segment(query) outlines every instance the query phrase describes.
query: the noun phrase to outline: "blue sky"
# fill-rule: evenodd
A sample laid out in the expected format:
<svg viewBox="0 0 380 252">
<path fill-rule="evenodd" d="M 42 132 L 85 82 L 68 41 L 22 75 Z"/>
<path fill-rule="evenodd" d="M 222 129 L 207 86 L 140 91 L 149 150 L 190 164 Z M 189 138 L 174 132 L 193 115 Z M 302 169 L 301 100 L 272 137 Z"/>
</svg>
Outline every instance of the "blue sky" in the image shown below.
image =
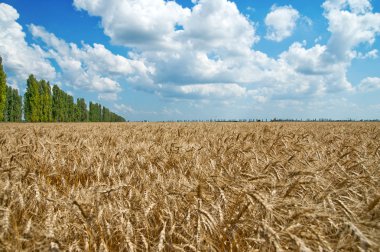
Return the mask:
<svg viewBox="0 0 380 252">
<path fill-rule="evenodd" d="M 75 96 L 102 103 L 130 120 L 172 120 L 232 118 L 307 118 L 364 119 L 380 118 L 380 41 L 380 0 L 271 1 L 253 0 L 181 0 L 175 1 L 153 0 L 28 0 L 8 0 L 0 2 L 0 51 L 8 77 L 8 84 L 18 88 L 23 92 L 27 76 L 31 73 L 57 84 Z"/>
</svg>

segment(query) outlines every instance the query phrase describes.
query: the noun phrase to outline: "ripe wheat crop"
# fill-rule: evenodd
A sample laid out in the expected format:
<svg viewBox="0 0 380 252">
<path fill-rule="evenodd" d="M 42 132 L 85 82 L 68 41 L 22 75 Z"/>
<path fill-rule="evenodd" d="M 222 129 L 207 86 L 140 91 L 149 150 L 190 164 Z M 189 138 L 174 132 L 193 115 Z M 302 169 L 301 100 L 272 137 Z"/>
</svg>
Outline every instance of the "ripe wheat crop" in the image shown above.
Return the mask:
<svg viewBox="0 0 380 252">
<path fill-rule="evenodd" d="M 380 251 L 380 125 L 376 123 L 127 123 L 118 124 L 0 124 L 0 251 L 304 251 Z"/>
</svg>

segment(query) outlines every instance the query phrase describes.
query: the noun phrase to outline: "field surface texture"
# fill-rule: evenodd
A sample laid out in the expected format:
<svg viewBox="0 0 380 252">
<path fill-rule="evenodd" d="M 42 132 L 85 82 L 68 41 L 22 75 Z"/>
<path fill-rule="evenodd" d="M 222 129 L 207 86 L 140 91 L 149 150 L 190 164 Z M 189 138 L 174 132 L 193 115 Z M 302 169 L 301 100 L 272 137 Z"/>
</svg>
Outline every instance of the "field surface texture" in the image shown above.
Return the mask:
<svg viewBox="0 0 380 252">
<path fill-rule="evenodd" d="M 380 124 L 375 123 L 119 123 L 89 124 L 0 124 L 0 251 L 304 251 L 380 251 Z"/>
</svg>

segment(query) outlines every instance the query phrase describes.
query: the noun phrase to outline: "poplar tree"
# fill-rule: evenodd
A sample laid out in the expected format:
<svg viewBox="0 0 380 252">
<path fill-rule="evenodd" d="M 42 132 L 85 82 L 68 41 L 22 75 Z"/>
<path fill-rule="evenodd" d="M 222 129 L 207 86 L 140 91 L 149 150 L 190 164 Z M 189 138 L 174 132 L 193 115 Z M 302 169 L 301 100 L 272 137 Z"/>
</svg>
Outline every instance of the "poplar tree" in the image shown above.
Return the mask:
<svg viewBox="0 0 380 252">
<path fill-rule="evenodd" d="M 50 122 L 52 122 L 52 98 L 51 87 L 49 82 L 48 81 L 45 87 L 45 98 L 47 105 L 45 106 L 46 108 L 45 112 L 47 121 Z"/>
<path fill-rule="evenodd" d="M 52 113 L 53 121 L 56 122 L 60 122 L 61 120 L 60 116 L 59 99 L 59 92 L 60 90 L 58 86 L 56 85 L 53 86 L 52 97 Z"/>
<path fill-rule="evenodd" d="M 12 88 L 8 86 L 6 86 L 6 99 L 5 106 L 3 112 L 3 121 L 6 122 L 11 122 L 12 111 L 13 101 L 12 92 Z"/>
<path fill-rule="evenodd" d="M 89 120 L 90 122 L 94 122 L 94 105 L 90 100 L 89 107 Z"/>
<path fill-rule="evenodd" d="M 70 94 L 65 94 L 66 96 L 66 105 L 67 111 L 66 109 L 67 120 L 68 122 L 72 122 L 75 121 L 75 109 L 73 96 L 69 95 Z"/>
<path fill-rule="evenodd" d="M 94 103 L 90 102 L 89 109 L 89 116 L 90 122 L 101 122 L 102 120 L 102 106 L 100 104 L 96 103 Z"/>
<path fill-rule="evenodd" d="M 77 121 L 81 122 L 85 122 L 88 121 L 88 113 L 86 103 L 84 99 L 82 98 L 78 98 L 77 100 L 77 104 L 79 120 Z"/>
<path fill-rule="evenodd" d="M 2 62 L 2 58 L 0 56 L 0 121 L 4 121 L 4 112 L 6 105 L 6 94 L 7 90 L 6 85 L 6 75 L 3 68 Z"/>
<path fill-rule="evenodd" d="M 102 120 L 102 108 L 101 104 L 99 104 L 97 103 L 96 109 L 97 119 L 96 117 L 97 121 L 97 122 L 101 122 Z"/>
<path fill-rule="evenodd" d="M 19 97 L 18 90 L 14 89 L 8 86 L 7 85 L 6 100 L 6 105 L 4 111 L 4 121 L 7 122 L 20 122 L 22 118 L 22 99 L 20 95 Z"/>
<path fill-rule="evenodd" d="M 22 111 L 27 122 L 84 122 L 88 121 L 93 122 L 121 122 L 126 120 L 124 118 L 112 112 L 106 107 L 98 103 L 89 102 L 89 110 L 83 98 L 79 98 L 74 103 L 74 97 L 63 91 L 55 84 L 51 90 L 50 83 L 44 80 L 38 81 L 32 74 L 28 77 L 26 91 L 24 95 L 24 105 L 22 97 L 17 90 L 6 86 L 6 75 L 3 69 L 1 56 L 0 59 L 0 121 L 17 122 L 22 120 Z"/>
<path fill-rule="evenodd" d="M 40 115 L 41 113 L 40 121 L 43 122 L 51 122 L 52 120 L 52 97 L 51 92 L 50 83 L 45 81 L 46 80 L 42 80 L 39 82 L 40 88 L 39 86 L 40 92 L 40 98 L 41 105 L 40 110 L 41 108 Z"/>
<path fill-rule="evenodd" d="M 33 75 L 30 75 L 27 81 L 27 88 L 25 93 L 24 106 L 24 112 L 26 121 L 31 122 L 39 122 L 40 120 L 41 110 L 40 93 L 39 86 L 40 86 L 38 82 Z"/>
<path fill-rule="evenodd" d="M 13 122 L 20 122 L 22 119 L 22 98 L 19 94 L 17 89 L 13 89 L 12 91 L 13 109 L 12 116 L 11 118 Z"/>
<path fill-rule="evenodd" d="M 105 119 L 106 115 L 106 107 L 103 106 L 102 109 L 102 122 L 106 122 L 106 117 Z"/>
</svg>

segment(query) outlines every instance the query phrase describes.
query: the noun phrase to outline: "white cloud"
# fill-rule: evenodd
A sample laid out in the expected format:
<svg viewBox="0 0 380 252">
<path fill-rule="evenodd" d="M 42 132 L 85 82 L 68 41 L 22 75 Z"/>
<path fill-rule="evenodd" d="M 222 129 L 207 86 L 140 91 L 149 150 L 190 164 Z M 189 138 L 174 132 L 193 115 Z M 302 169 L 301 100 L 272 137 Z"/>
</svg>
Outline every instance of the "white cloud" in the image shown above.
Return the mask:
<svg viewBox="0 0 380 252">
<path fill-rule="evenodd" d="M 380 78 L 376 77 L 367 77 L 361 81 L 359 86 L 359 90 L 365 92 L 369 92 L 377 90 L 380 90 Z"/>
<path fill-rule="evenodd" d="M 244 63 L 245 59 L 251 55 L 251 46 L 260 39 L 255 34 L 255 28 L 244 15 L 240 13 L 235 3 L 225 0 L 200 0 L 195 2 L 193 9 L 183 8 L 174 2 L 166 2 L 162 0 L 151 1 L 136 1 L 128 0 L 118 1 L 100 0 L 96 1 L 84 0 L 75 0 L 74 4 L 77 8 L 86 10 L 92 15 L 100 16 L 105 33 L 115 42 L 134 49 L 134 59 L 145 60 L 154 71 L 154 75 L 151 79 L 150 89 L 158 89 L 153 83 L 164 83 L 186 85 L 196 83 L 230 82 L 235 81 L 236 73 Z M 132 42 L 129 38 L 145 32 L 154 34 L 148 39 Z M 131 19 L 140 20 L 136 26 L 134 22 L 130 22 Z M 157 26 L 166 27 L 165 30 L 153 28 Z M 134 17 L 138 12 L 140 17 Z M 144 17 L 144 22 L 140 19 Z"/>
<path fill-rule="evenodd" d="M 125 104 L 114 104 L 114 108 L 119 112 L 126 114 L 130 113 L 134 113 L 135 112 L 135 108 L 134 110 L 133 107 L 130 106 Z"/>
<path fill-rule="evenodd" d="M 280 58 L 284 60 L 291 66 L 299 72 L 304 74 L 315 75 L 324 75 L 332 70 L 330 67 L 322 62 L 321 58 L 326 51 L 327 47 L 326 46 L 317 44 L 313 47 L 309 49 L 305 49 L 303 45 L 297 42 L 292 44 L 288 50 L 280 55 Z"/>
<path fill-rule="evenodd" d="M 301 17 L 298 11 L 290 6 L 284 6 L 278 7 L 274 5 L 271 9 L 271 12 L 267 14 L 265 19 L 265 23 L 267 27 L 267 33 L 266 37 L 267 39 L 279 42 L 291 36 L 292 35 L 297 23 L 297 20 Z"/>
<path fill-rule="evenodd" d="M 355 58 L 362 59 L 377 59 L 378 57 L 378 50 L 376 49 L 374 49 L 370 51 L 365 53 L 359 52 L 355 52 Z"/>
<path fill-rule="evenodd" d="M 329 22 L 328 30 L 331 32 L 331 36 L 328 45 L 329 54 L 332 56 L 330 60 L 343 61 L 348 61 L 356 55 L 352 50 L 359 45 L 365 43 L 371 45 L 375 42 L 375 38 L 380 32 L 380 13 L 375 13 L 371 12 L 372 8 L 370 2 L 366 0 L 327 0 L 323 5 L 325 12 L 325 16 Z M 346 10 L 348 6 L 350 9 Z"/>
<path fill-rule="evenodd" d="M 346 88 L 351 89 L 345 78 L 344 72 L 339 68 L 339 75 L 343 74 L 343 78 L 337 76 L 334 80 L 333 72 L 337 67 L 333 68 L 331 76 L 326 77 L 320 76 L 316 77 L 296 70 L 296 61 L 292 63 L 274 59 L 259 51 L 252 50 L 252 46 L 258 39 L 254 32 L 254 25 L 249 23 L 236 9 L 230 19 L 224 11 L 230 3 L 232 9 L 237 6 L 227 1 L 216 0 L 218 1 L 200 1 L 192 10 L 192 14 L 187 21 L 190 23 L 193 17 L 198 23 L 192 27 L 193 31 L 189 32 L 186 23 L 183 27 L 182 36 L 176 37 L 190 43 L 182 43 L 182 47 L 170 50 L 143 51 L 140 56 L 153 64 L 156 70 L 152 80 L 156 83 L 162 83 L 154 90 L 164 96 L 186 98 L 223 97 L 221 90 L 225 89 L 225 93 L 229 93 L 229 98 L 235 98 L 242 97 L 242 93 L 245 93 L 244 97 L 254 97 L 249 95 L 256 90 L 254 98 L 255 101 L 266 101 L 270 95 L 285 95 L 289 93 L 299 96 L 317 94 L 327 91 L 330 84 L 323 82 L 333 80 L 331 90 L 341 90 Z M 223 34 L 224 38 L 206 31 L 215 29 L 214 24 L 221 23 L 236 28 L 233 16 L 241 18 L 241 29 L 250 31 L 240 38 Z M 236 83 L 238 92 L 231 92 L 229 83 Z M 197 32 L 201 34 L 210 34 L 211 38 L 197 36 Z M 215 19 L 211 22 L 206 19 L 210 16 Z M 213 37 L 218 38 L 217 43 L 213 44 Z M 242 86 L 245 85 L 250 85 L 251 89 Z M 251 28 L 243 28 L 246 24 Z M 206 3 L 211 6 L 204 7 Z M 217 5 L 214 3 L 226 3 Z M 227 17 L 222 21 L 223 16 Z M 340 78 L 343 82 L 339 83 Z"/>
<path fill-rule="evenodd" d="M 133 82 L 134 77 L 140 79 L 149 74 L 149 70 L 142 61 L 128 59 L 122 56 L 114 54 L 100 44 L 95 44 L 92 46 L 83 43 L 81 49 L 75 44 L 66 42 L 58 38 L 53 34 L 48 32 L 42 27 L 30 24 L 29 28 L 34 38 L 40 39 L 50 48 L 46 54 L 47 56 L 55 60 L 61 69 L 61 77 L 64 83 L 68 83 L 70 86 L 84 90 L 100 92 L 99 99 L 108 100 L 117 100 L 117 93 L 121 91 L 121 87 L 120 80 L 129 79 Z"/>
<path fill-rule="evenodd" d="M 319 99 L 308 101 L 304 106 L 305 111 L 313 111 L 313 117 L 315 117 L 315 114 L 319 114 L 322 117 L 326 116 L 326 110 L 339 113 L 333 116 L 337 119 L 347 119 L 351 116 L 356 115 L 355 117 L 359 119 L 363 114 L 358 111 L 359 107 L 356 103 L 346 98 L 333 95 L 328 95 L 323 99 Z"/>
<path fill-rule="evenodd" d="M 304 87 L 308 86 L 312 93 L 321 94 L 325 92 L 333 92 L 345 90 L 353 90 L 352 86 L 348 81 L 346 75 L 346 69 L 348 65 L 346 62 L 328 62 L 329 54 L 328 56 L 327 46 L 317 44 L 314 47 L 307 49 L 299 43 L 295 43 L 290 46 L 289 50 L 280 55 L 280 59 L 287 63 L 289 69 L 293 69 L 297 74 L 294 78 L 299 79 L 303 79 Z"/>
<path fill-rule="evenodd" d="M 325 15 L 329 23 L 329 29 L 331 36 L 327 45 L 323 45 L 317 44 L 310 48 L 305 48 L 305 46 L 297 42 L 293 43 L 288 50 L 281 54 L 277 63 L 281 65 L 281 69 L 286 70 L 286 74 L 280 75 L 278 82 L 287 81 L 287 85 L 283 85 L 283 89 L 279 91 L 280 95 L 286 90 L 293 89 L 293 95 L 297 96 L 299 93 L 303 97 L 308 94 L 322 95 L 322 94 L 341 91 L 355 91 L 352 85 L 347 78 L 347 72 L 353 58 L 373 58 L 377 57 L 377 49 L 365 53 L 354 51 L 362 43 L 373 44 L 376 36 L 379 32 L 380 26 L 380 14 L 369 12 L 372 8 L 367 5 L 367 1 L 362 1 L 352 2 L 341 0 L 328 0 L 323 5 L 325 11 Z M 277 75 L 282 72 L 277 69 Z M 284 96 L 291 97 L 290 93 Z"/>
<path fill-rule="evenodd" d="M 105 34 L 110 37 L 112 42 L 130 48 L 128 58 L 114 54 L 102 45 L 98 44 L 89 45 L 84 43 L 77 45 L 60 39 L 40 26 L 30 25 L 29 29 L 34 38 L 42 40 L 48 49 L 45 51 L 37 46 L 30 46 L 24 41 L 25 45 L 44 61 L 49 63 L 47 59 L 56 61 L 61 71 L 54 80 L 67 83 L 73 87 L 98 92 L 99 99 L 118 100 L 117 95 L 125 83 L 131 85 L 135 88 L 175 99 L 218 100 L 228 101 L 245 99 L 257 103 L 262 103 L 271 99 L 282 100 L 299 100 L 312 97 L 320 97 L 328 93 L 354 90 L 347 78 L 347 72 L 353 58 L 376 58 L 378 53 L 376 49 L 370 48 L 380 31 L 379 14 L 372 12 L 372 7 L 369 1 L 359 0 L 328 0 L 323 4 L 324 14 L 328 21 L 331 37 L 326 45 L 319 40 L 317 44 L 307 47 L 305 43 L 295 42 L 275 59 L 253 48 L 259 39 L 256 33 L 256 25 L 248 20 L 238 9 L 234 2 L 226 0 L 195 0 L 192 8 L 186 8 L 173 1 L 157 0 L 74 0 L 74 6 L 94 16 L 99 16 Z M 290 6 L 274 7 L 265 20 L 269 29 L 267 37 L 280 41 L 292 35 L 297 24 L 303 21 L 308 25 L 309 21 Z M 362 51 L 358 46 L 364 43 L 368 44 L 368 51 Z"/>
<path fill-rule="evenodd" d="M 243 97 L 246 93 L 246 88 L 242 87 L 237 84 L 232 83 L 230 84 L 221 84 L 216 83 L 212 84 L 198 84 L 179 86 L 170 89 L 176 93 L 176 95 L 183 95 L 189 97 L 209 98 L 214 99 L 224 98 L 239 97 Z"/>
<path fill-rule="evenodd" d="M 222 57 L 224 57 L 230 54 L 246 55 L 249 51 L 252 45 L 260 39 L 255 34 L 255 30 L 251 23 L 239 11 L 235 3 L 224 0 L 200 0 L 193 8 L 189 17 L 183 22 L 183 32 L 179 34 L 178 38 L 184 43 L 191 45 L 192 49 L 203 51 L 212 51 Z"/>
<path fill-rule="evenodd" d="M 114 101 L 118 100 L 118 97 L 117 93 L 101 93 L 98 95 L 98 99 L 103 100 L 110 101 Z"/>
<path fill-rule="evenodd" d="M 4 3 L 0 3 L 0 55 L 3 59 L 3 63 L 7 72 L 14 74 L 14 79 L 10 80 L 14 86 L 16 82 L 25 82 L 29 74 L 33 74 L 39 78 L 54 79 L 56 75 L 55 69 L 51 65 L 49 61 L 45 57 L 44 52 L 38 45 L 29 45 L 25 40 L 25 34 L 22 27 L 16 20 L 20 17 L 16 9 L 9 5 Z"/>
<path fill-rule="evenodd" d="M 183 115 L 183 114 L 178 108 L 166 107 L 161 108 L 156 111 L 154 111 L 138 110 L 127 104 L 116 104 L 116 102 L 113 106 L 116 112 L 126 116 L 127 119 L 129 115 L 134 114 L 132 115 L 147 116 L 159 116 L 158 119 L 163 120 L 162 116 L 176 116 Z"/>
<path fill-rule="evenodd" d="M 223 0 L 201 0 L 194 2 L 195 6 L 191 9 L 182 7 L 174 1 L 154 0 L 143 0 L 139 1 L 127 0 L 99 0 L 95 1 L 89 0 L 74 0 L 74 5 L 77 9 L 85 10 L 91 15 L 100 16 L 104 33 L 111 38 L 114 43 L 143 50 L 154 50 L 161 49 L 180 50 L 184 47 L 188 47 L 188 49 L 205 50 L 221 48 L 232 51 L 240 50 L 240 48 L 249 49 L 252 43 L 258 40 L 254 33 L 254 29 L 245 16 L 241 15 L 234 2 Z M 236 43 L 239 43 L 240 47 L 236 47 Z"/>
<path fill-rule="evenodd" d="M 164 47 L 169 46 L 175 33 L 176 25 L 182 25 L 184 21 L 190 14 L 190 10 L 182 7 L 173 1 L 155 0 L 156 1 L 146 0 L 133 1 L 129 0 L 99 0 L 95 1 L 89 0 L 74 0 L 74 6 L 79 9 L 86 10 L 89 14 L 102 17 L 102 24 L 105 34 L 111 38 L 114 43 L 134 47 L 148 47 L 155 46 Z"/>
<path fill-rule="evenodd" d="M 351 12 L 355 14 L 361 14 L 369 12 L 373 11 L 372 10 L 372 6 L 370 0 L 327 0 L 323 3 L 323 7 L 327 10 L 343 10 Z"/>
<path fill-rule="evenodd" d="M 358 14 L 367 12 L 372 11 L 372 6 L 370 2 L 371 1 L 365 0 L 348 0 L 348 5 L 349 3 L 350 8 L 353 12 Z"/>
</svg>

